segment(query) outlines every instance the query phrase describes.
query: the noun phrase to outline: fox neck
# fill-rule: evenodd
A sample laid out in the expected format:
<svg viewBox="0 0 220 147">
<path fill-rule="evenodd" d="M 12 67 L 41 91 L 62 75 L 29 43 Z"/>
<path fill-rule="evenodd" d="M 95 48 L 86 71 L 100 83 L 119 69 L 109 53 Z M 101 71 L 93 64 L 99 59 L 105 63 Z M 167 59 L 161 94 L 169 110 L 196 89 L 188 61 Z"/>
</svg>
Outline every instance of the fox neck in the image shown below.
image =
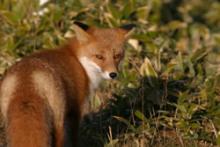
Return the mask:
<svg viewBox="0 0 220 147">
<path fill-rule="evenodd" d="M 86 56 L 82 56 L 80 52 L 82 49 L 83 51 L 83 47 L 81 47 L 80 43 L 76 38 L 72 38 L 74 39 L 69 42 L 68 46 L 70 53 L 71 54 L 77 58 L 85 70 L 90 81 L 90 95 L 92 94 L 94 90 L 98 87 L 99 84 L 102 79 L 101 72 L 101 68 L 95 63 L 89 60 Z"/>
<path fill-rule="evenodd" d="M 101 70 L 99 66 L 93 62 L 88 59 L 87 57 L 83 56 L 84 57 L 80 57 L 79 60 L 80 62 L 84 68 L 90 80 L 90 95 L 92 94 L 94 90 L 98 87 L 99 84 L 102 79 L 101 75 L 99 74 L 101 74 Z"/>
</svg>

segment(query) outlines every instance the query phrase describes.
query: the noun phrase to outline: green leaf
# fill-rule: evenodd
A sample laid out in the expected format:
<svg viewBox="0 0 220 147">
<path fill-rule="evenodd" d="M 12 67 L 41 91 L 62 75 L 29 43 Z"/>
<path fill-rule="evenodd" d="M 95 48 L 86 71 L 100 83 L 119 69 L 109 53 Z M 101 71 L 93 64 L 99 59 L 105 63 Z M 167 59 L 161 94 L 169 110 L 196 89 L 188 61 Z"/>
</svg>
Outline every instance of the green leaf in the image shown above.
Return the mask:
<svg viewBox="0 0 220 147">
<path fill-rule="evenodd" d="M 186 113 L 187 111 L 184 105 L 180 105 L 173 103 L 171 104 L 173 105 L 182 112 Z"/>
<path fill-rule="evenodd" d="M 137 10 L 135 15 L 137 19 L 141 19 L 146 20 L 148 16 L 151 9 L 149 8 L 151 7 L 146 6 L 144 7 L 139 7 Z"/>
<path fill-rule="evenodd" d="M 11 36 L 7 41 L 7 48 L 9 52 L 13 54 L 13 52 L 16 47 L 15 42 L 14 44 L 14 40 Z"/>
<path fill-rule="evenodd" d="M 123 14 L 126 20 L 127 19 L 128 19 L 130 15 L 134 9 L 134 0 L 129 0 L 129 2 L 126 2 L 122 12 L 123 12 Z"/>
<path fill-rule="evenodd" d="M 189 75 L 190 77 L 194 77 L 195 75 L 195 71 L 193 65 L 193 64 L 189 59 L 188 63 L 189 71 Z"/>
<path fill-rule="evenodd" d="M 177 64 L 178 63 L 169 63 L 167 64 L 165 69 L 161 75 L 162 76 L 167 74 L 173 69 L 174 69 Z"/>
<path fill-rule="evenodd" d="M 176 64 L 175 69 L 180 70 L 182 74 L 183 72 L 184 74 L 184 67 L 183 60 L 182 53 L 179 51 L 177 56 L 175 60 L 176 63 L 177 61 L 177 66 Z"/>
<path fill-rule="evenodd" d="M 220 44 L 220 34 L 215 34 L 214 37 L 215 41 L 219 46 Z"/>
<path fill-rule="evenodd" d="M 2 11 L 2 14 L 4 15 L 2 15 L 6 20 L 7 21 L 11 24 L 14 25 L 18 25 L 18 24 L 25 16 L 28 9 L 28 6 L 29 0 L 21 0 L 19 1 L 15 1 L 17 2 L 13 3 L 12 11 Z"/>
<path fill-rule="evenodd" d="M 98 95 L 96 94 L 95 94 L 91 102 L 93 106 L 93 111 L 95 111 L 95 113 L 98 109 L 100 105 L 100 99 Z"/>
<path fill-rule="evenodd" d="M 194 63 L 205 56 L 206 55 L 207 55 L 206 49 L 204 47 L 203 49 L 199 49 L 195 52 L 191 58 L 192 63 Z"/>
<path fill-rule="evenodd" d="M 18 1 L 18 2 L 13 9 L 13 16 L 18 20 L 22 19 L 22 17 L 23 19 L 25 15 L 27 10 L 28 10 L 27 7 L 28 9 L 29 0 L 22 0 Z"/>
<path fill-rule="evenodd" d="M 107 6 L 109 12 L 111 13 L 113 17 L 117 19 L 121 19 L 122 15 L 122 13 L 117 9 L 115 8 L 117 7 L 115 7 L 110 4 Z"/>
<path fill-rule="evenodd" d="M 185 100 L 187 100 L 189 96 L 188 97 L 189 91 L 190 90 L 188 90 L 184 92 L 179 96 L 178 100 L 178 104 L 182 104 Z"/>
<path fill-rule="evenodd" d="M 117 139 L 113 139 L 115 140 L 111 140 L 108 144 L 103 145 L 106 147 L 111 147 L 116 144 L 119 140 Z"/>
<path fill-rule="evenodd" d="M 139 110 L 136 110 L 134 114 L 140 119 L 144 121 L 145 122 L 149 121 L 148 120 L 144 115 L 143 112 L 142 114 Z"/>
<path fill-rule="evenodd" d="M 118 120 L 123 122 L 124 123 L 134 132 L 136 132 L 136 130 L 133 125 L 132 125 L 125 119 L 121 117 L 117 116 L 112 116 L 117 119 L 118 119 Z"/>
<path fill-rule="evenodd" d="M 60 7 L 56 8 L 56 11 L 55 9 L 53 16 L 54 14 L 53 19 L 54 23 L 56 23 L 61 20 L 64 12 L 64 9 L 62 8 L 58 8 Z"/>
<path fill-rule="evenodd" d="M 161 30 L 165 31 L 169 31 L 178 29 L 182 28 L 186 28 L 187 26 L 188 25 L 184 22 L 182 22 L 175 20 L 170 22 L 165 26 L 161 28 L 163 29 Z"/>
<path fill-rule="evenodd" d="M 220 134 L 218 134 L 217 141 L 218 146 L 220 146 Z"/>
<path fill-rule="evenodd" d="M 145 62 L 142 64 L 140 70 L 142 71 L 140 71 L 143 76 L 147 76 L 149 82 L 152 87 L 158 87 L 159 83 L 158 82 L 158 76 L 156 72 L 152 66 L 150 61 L 146 56 L 145 58 Z"/>
<path fill-rule="evenodd" d="M 4 15 L 2 15 L 7 22 L 13 25 L 16 25 L 18 23 L 18 19 L 14 16 L 12 12 L 10 12 L 7 11 L 2 13 Z"/>
</svg>

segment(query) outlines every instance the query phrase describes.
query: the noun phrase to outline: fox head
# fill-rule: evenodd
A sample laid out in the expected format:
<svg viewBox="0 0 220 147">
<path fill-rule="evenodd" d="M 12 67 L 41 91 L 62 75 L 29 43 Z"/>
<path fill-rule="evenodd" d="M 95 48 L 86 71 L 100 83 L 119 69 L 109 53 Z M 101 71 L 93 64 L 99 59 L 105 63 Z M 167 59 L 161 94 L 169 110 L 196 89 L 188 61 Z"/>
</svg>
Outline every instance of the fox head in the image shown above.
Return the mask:
<svg viewBox="0 0 220 147">
<path fill-rule="evenodd" d="M 126 25 L 116 28 L 103 28 L 91 27 L 82 23 L 78 22 L 74 22 L 74 24 L 73 28 L 76 34 L 76 39 L 78 43 L 77 53 L 76 55 L 86 71 L 92 83 L 98 83 L 102 78 L 107 79 L 115 79 L 118 75 L 118 69 L 122 60 L 124 56 L 124 44 L 132 33 L 134 32 L 136 25 L 132 24 Z"/>
</svg>

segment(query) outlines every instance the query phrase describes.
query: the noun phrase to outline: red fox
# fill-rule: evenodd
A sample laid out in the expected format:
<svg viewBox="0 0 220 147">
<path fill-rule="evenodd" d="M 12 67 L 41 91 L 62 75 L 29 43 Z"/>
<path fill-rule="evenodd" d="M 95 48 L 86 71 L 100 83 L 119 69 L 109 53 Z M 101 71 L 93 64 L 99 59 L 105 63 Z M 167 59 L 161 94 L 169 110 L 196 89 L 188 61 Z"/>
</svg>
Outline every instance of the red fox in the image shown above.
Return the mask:
<svg viewBox="0 0 220 147">
<path fill-rule="evenodd" d="M 1 110 L 6 128 L 7 141 L 9 147 L 47 147 L 54 146 L 58 147 L 69 146 L 77 146 L 77 132 L 84 108 L 88 98 L 97 87 L 101 79 L 115 79 L 118 75 L 118 67 L 124 56 L 124 50 L 123 46 L 130 35 L 134 32 L 135 24 L 126 25 L 116 28 L 98 28 L 89 26 L 79 22 L 74 22 L 73 26 L 76 37 L 67 44 L 56 49 L 41 51 L 24 58 L 8 70 L 5 75 L 0 84 L 0 100 Z"/>
</svg>

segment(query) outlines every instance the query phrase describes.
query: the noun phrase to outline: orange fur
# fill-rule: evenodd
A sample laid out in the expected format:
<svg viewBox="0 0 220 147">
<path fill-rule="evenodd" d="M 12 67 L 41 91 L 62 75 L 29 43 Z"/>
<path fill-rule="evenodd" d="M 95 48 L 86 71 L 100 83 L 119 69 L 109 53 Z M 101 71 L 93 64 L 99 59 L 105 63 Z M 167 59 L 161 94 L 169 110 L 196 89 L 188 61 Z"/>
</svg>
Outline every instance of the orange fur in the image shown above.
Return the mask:
<svg viewBox="0 0 220 147">
<path fill-rule="evenodd" d="M 65 146 L 77 146 L 77 134 L 80 120 L 82 116 L 84 107 L 89 96 L 95 87 L 92 84 L 95 80 L 91 78 L 99 78 L 101 72 L 117 72 L 119 63 L 122 59 L 124 50 L 122 47 L 124 42 L 127 38 L 127 34 L 131 32 L 122 28 L 110 29 L 100 29 L 91 27 L 87 30 L 82 28 L 81 24 L 75 24 L 76 37 L 68 44 L 53 50 L 41 51 L 23 59 L 8 70 L 3 79 L 0 86 L 0 95 L 1 109 L 5 123 L 8 142 L 8 146 L 13 147 L 46 147 L 53 146 L 60 147 Z M 91 65 L 100 70 L 95 72 L 87 67 L 86 63 L 92 63 Z M 101 54 L 105 60 L 96 59 L 95 54 Z M 112 58 L 116 54 L 121 54 L 118 58 Z"/>
</svg>

